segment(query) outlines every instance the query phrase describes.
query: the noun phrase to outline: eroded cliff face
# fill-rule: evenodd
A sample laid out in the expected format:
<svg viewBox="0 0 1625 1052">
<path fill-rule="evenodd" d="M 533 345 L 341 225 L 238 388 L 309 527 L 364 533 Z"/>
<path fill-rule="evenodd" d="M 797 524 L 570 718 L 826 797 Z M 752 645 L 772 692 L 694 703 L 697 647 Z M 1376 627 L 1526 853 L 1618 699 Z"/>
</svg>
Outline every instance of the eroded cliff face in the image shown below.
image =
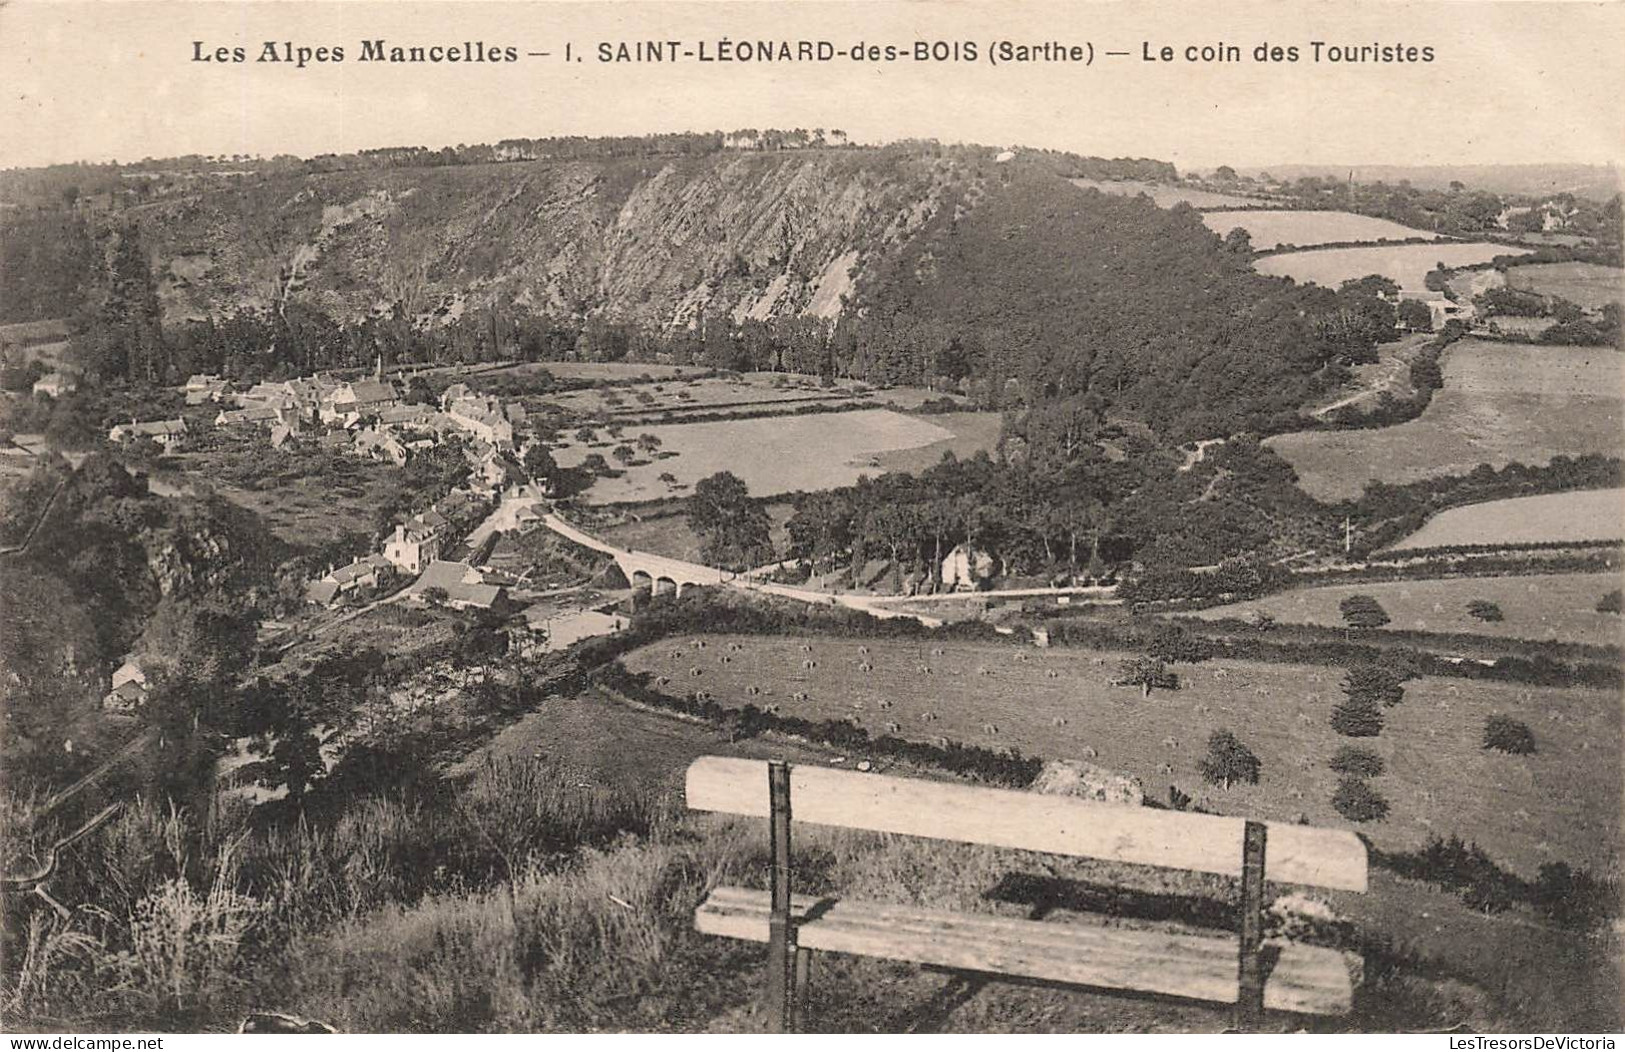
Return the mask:
<svg viewBox="0 0 1625 1052">
<path fill-rule="evenodd" d="M 222 188 L 143 208 L 138 218 L 152 253 L 168 321 L 304 300 L 341 319 L 400 309 L 426 319 L 455 317 L 468 308 L 508 301 L 534 310 L 580 316 L 595 313 L 665 329 L 685 327 L 700 317 L 763 318 L 808 314 L 832 319 L 848 307 L 851 287 L 945 207 L 962 210 L 978 198 L 986 166 L 975 160 L 898 147 L 867 150 L 814 150 L 567 162 L 534 162 L 269 178 L 250 186 Z"/>
</svg>

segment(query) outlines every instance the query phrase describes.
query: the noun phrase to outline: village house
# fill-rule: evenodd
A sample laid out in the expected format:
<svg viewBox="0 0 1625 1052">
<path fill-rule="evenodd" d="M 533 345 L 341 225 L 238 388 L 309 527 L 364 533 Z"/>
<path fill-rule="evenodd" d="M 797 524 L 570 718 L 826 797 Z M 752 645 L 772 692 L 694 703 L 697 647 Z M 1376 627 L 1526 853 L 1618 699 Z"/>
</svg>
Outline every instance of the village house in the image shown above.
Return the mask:
<svg viewBox="0 0 1625 1052">
<path fill-rule="evenodd" d="M 442 546 L 442 533 L 448 521 L 438 513 L 431 510 L 397 526 L 395 532 L 384 546 L 383 555 L 391 564 L 408 573 L 418 574 L 430 563 L 439 558 Z"/>
<path fill-rule="evenodd" d="M 220 427 L 245 424 L 257 425 L 283 423 L 285 419 L 285 410 L 268 406 L 253 406 L 253 407 L 219 411 L 214 421 L 215 426 Z"/>
<path fill-rule="evenodd" d="M 60 370 L 47 373 L 39 378 L 32 386 L 32 394 L 37 395 L 43 394 L 55 398 L 60 398 L 75 391 L 78 386 L 77 378 L 71 374 Z"/>
<path fill-rule="evenodd" d="M 187 433 L 187 426 L 183 417 L 170 420 L 158 420 L 115 425 L 108 433 L 108 439 L 117 445 L 143 437 L 151 438 L 158 443 L 166 453 L 171 451 L 183 441 Z"/>
<path fill-rule="evenodd" d="M 406 464 L 409 458 L 409 452 L 405 445 L 392 433 L 374 428 L 366 428 L 356 432 L 352 448 L 359 455 L 401 466 Z"/>
<path fill-rule="evenodd" d="M 430 563 L 410 589 L 410 593 L 417 601 L 426 603 L 425 593 L 434 588 L 444 593 L 446 605 L 459 609 L 473 608 L 490 610 L 502 597 L 502 588 L 486 583 L 481 574 L 467 563 L 437 560 Z"/>
<path fill-rule="evenodd" d="M 514 436 L 513 425 L 504 411 L 500 400 L 486 396 L 470 395 L 450 402 L 445 413 L 461 428 L 479 439 L 497 446 L 512 446 Z"/>
<path fill-rule="evenodd" d="M 229 391 L 229 384 L 222 377 L 212 374 L 194 374 L 187 379 L 183 389 L 186 406 L 197 406 L 209 402 L 221 402 Z"/>
<path fill-rule="evenodd" d="M 390 562 L 382 556 L 374 554 L 363 557 L 345 566 L 332 570 L 321 578 L 307 586 L 306 593 L 307 600 L 318 605 L 331 606 L 344 596 L 365 588 L 376 587 L 391 567 Z"/>
<path fill-rule="evenodd" d="M 110 692 L 103 697 L 103 711 L 126 714 L 135 712 L 144 704 L 149 688 L 148 678 L 142 667 L 135 660 L 127 660 L 113 673 Z"/>
<path fill-rule="evenodd" d="M 326 423 L 342 422 L 346 417 L 378 413 L 385 409 L 399 404 L 399 394 L 389 381 L 373 379 L 344 384 L 328 394 L 323 400 L 319 413 L 321 420 Z"/>
<path fill-rule="evenodd" d="M 974 591 L 984 582 L 993 576 L 996 567 L 994 558 L 988 553 L 971 547 L 965 544 L 960 544 L 950 551 L 941 564 L 941 577 L 945 591 Z"/>
</svg>

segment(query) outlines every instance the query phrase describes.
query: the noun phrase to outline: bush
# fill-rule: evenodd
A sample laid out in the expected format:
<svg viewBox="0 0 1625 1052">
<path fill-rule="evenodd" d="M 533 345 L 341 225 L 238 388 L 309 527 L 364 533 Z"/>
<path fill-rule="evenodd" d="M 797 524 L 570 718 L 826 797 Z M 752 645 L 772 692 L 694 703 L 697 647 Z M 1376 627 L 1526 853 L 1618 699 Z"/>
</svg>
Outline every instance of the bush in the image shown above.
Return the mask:
<svg viewBox="0 0 1625 1052">
<path fill-rule="evenodd" d="M 1536 750 L 1534 737 L 1528 725 L 1502 714 L 1494 714 L 1486 720 L 1483 738 L 1483 747 L 1515 755 L 1533 754 Z"/>
<path fill-rule="evenodd" d="M 1199 770 L 1206 782 L 1228 789 L 1233 782 L 1258 783 L 1261 771 L 1261 763 L 1255 754 L 1238 740 L 1229 730 L 1217 730 L 1211 734 L 1208 743 L 1208 755 L 1199 762 Z"/>
<path fill-rule="evenodd" d="M 1378 665 L 1374 663 L 1364 663 L 1350 668 L 1342 684 L 1345 694 L 1351 699 L 1367 700 L 1390 707 L 1402 700 L 1404 692 L 1400 675 L 1389 666 Z"/>
<path fill-rule="evenodd" d="M 1497 604 L 1483 599 L 1475 599 L 1467 604 L 1467 611 L 1469 615 L 1482 622 L 1499 622 L 1504 620 L 1503 613 Z"/>
<path fill-rule="evenodd" d="M 1602 597 L 1598 602 L 1595 608 L 1597 612 L 1605 613 L 1620 614 L 1622 607 L 1622 589 L 1615 589 Z"/>
<path fill-rule="evenodd" d="M 1367 697 L 1351 697 L 1334 707 L 1331 716 L 1331 726 L 1339 734 L 1350 737 L 1373 737 L 1379 735 L 1383 726 L 1383 716 L 1375 701 Z"/>
<path fill-rule="evenodd" d="M 1344 818 L 1356 822 L 1379 821 L 1385 818 L 1389 812 L 1389 805 L 1386 799 L 1361 778 L 1347 776 L 1341 779 L 1332 797 L 1332 805 Z"/>
<path fill-rule="evenodd" d="M 1360 777 L 1379 777 L 1385 771 L 1385 763 L 1381 756 L 1369 749 L 1357 746 L 1346 745 L 1339 748 L 1329 763 L 1330 769 L 1341 774 Z"/>
</svg>

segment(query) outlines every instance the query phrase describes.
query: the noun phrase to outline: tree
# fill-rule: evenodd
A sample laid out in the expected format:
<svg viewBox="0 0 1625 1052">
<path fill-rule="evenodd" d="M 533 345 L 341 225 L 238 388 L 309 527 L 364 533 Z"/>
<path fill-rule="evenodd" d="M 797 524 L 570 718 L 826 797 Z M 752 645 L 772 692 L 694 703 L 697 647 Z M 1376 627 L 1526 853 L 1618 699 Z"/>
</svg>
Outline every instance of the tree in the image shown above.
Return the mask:
<svg viewBox="0 0 1625 1052">
<path fill-rule="evenodd" d="M 1261 763 L 1254 753 L 1244 745 L 1228 730 L 1216 730 L 1209 736 L 1208 753 L 1199 763 L 1199 769 L 1205 781 L 1227 789 L 1235 782 L 1258 784 L 1261 771 Z"/>
<path fill-rule="evenodd" d="M 1397 310 L 1397 322 L 1408 329 L 1418 332 L 1431 332 L 1433 328 L 1431 309 L 1426 304 L 1418 300 L 1406 298 L 1400 301 Z"/>
<path fill-rule="evenodd" d="M 438 586 L 431 586 L 424 589 L 421 593 L 421 597 L 426 604 L 438 607 L 445 605 L 449 598 L 449 593 L 445 588 Z"/>
<path fill-rule="evenodd" d="M 1386 799 L 1366 781 L 1357 777 L 1348 776 L 1340 780 L 1331 801 L 1335 810 L 1346 819 L 1356 822 L 1379 821 L 1386 817 L 1389 812 L 1389 805 Z"/>
<path fill-rule="evenodd" d="M 531 479 L 539 481 L 549 478 L 557 472 L 558 466 L 550 451 L 539 442 L 533 442 L 526 450 L 523 460 L 524 470 Z"/>
<path fill-rule="evenodd" d="M 1347 625 L 1354 628 L 1377 628 L 1390 622 L 1389 616 L 1377 600 L 1373 596 L 1362 594 L 1353 594 L 1340 601 L 1339 609 Z"/>
<path fill-rule="evenodd" d="M 1360 698 L 1391 707 L 1403 699 L 1404 691 L 1400 675 L 1389 667 L 1372 664 L 1360 664 L 1349 669 L 1341 686 L 1350 699 Z"/>
<path fill-rule="evenodd" d="M 688 504 L 688 523 L 701 540 L 701 556 L 707 563 L 741 571 L 771 558 L 770 521 L 766 511 L 750 498 L 746 483 L 725 470 L 697 482 Z"/>
<path fill-rule="evenodd" d="M 1358 697 L 1352 696 L 1335 706 L 1331 715 L 1331 726 L 1339 734 L 1350 737 L 1373 737 L 1380 734 L 1383 724 L 1383 716 L 1374 698 L 1363 695 Z"/>
<path fill-rule="evenodd" d="M 660 449 L 662 445 L 661 439 L 657 436 L 651 433 L 643 433 L 638 436 L 636 440 L 638 448 L 647 453 L 653 453 Z"/>
<path fill-rule="evenodd" d="M 1535 740 L 1529 725 L 1502 714 L 1493 714 L 1486 720 L 1483 738 L 1483 748 L 1495 750 L 1514 755 L 1527 755 L 1536 752 Z"/>
<path fill-rule="evenodd" d="M 1338 749 L 1329 763 L 1330 769 L 1341 774 L 1360 777 L 1378 777 L 1385 771 L 1385 764 L 1381 756 L 1371 749 L 1350 745 L 1344 745 Z"/>
<path fill-rule="evenodd" d="M 1223 242 L 1225 250 L 1231 253 L 1245 258 L 1251 257 L 1253 250 L 1250 232 L 1242 227 L 1236 227 L 1229 231 Z"/>
<path fill-rule="evenodd" d="M 1595 607 L 1596 612 L 1605 613 L 1620 614 L 1622 609 L 1622 589 L 1616 589 L 1601 597 Z"/>
<path fill-rule="evenodd" d="M 1474 599 L 1467 604 L 1467 611 L 1469 615 L 1482 622 L 1499 622 L 1504 619 L 1502 611 L 1496 603 L 1482 599 Z"/>
<path fill-rule="evenodd" d="M 1148 697 L 1154 688 L 1173 690 L 1179 689 L 1179 677 L 1168 670 L 1164 661 L 1153 656 L 1146 655 L 1123 661 L 1119 667 L 1119 675 L 1113 684 L 1127 686 L 1140 686 L 1143 697 Z"/>
<path fill-rule="evenodd" d="M 612 455 L 616 461 L 623 465 L 628 465 L 634 460 L 636 455 L 634 449 L 630 446 L 624 443 L 615 447 L 612 451 Z"/>
</svg>

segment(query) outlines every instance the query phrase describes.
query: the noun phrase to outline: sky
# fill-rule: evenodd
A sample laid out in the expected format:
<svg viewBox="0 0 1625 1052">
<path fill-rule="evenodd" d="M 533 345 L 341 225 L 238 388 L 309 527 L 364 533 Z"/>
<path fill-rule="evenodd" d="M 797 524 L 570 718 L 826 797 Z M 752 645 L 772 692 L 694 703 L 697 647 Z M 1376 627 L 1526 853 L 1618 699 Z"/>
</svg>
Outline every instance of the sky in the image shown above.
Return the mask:
<svg viewBox="0 0 1625 1052">
<path fill-rule="evenodd" d="M 776 0 L 681 2 L 379 3 L 354 0 L 246 3 L 227 0 L 0 0 L 0 168 L 188 154 L 308 155 L 384 146 L 492 142 L 505 138 L 771 127 L 841 128 L 862 143 L 909 137 L 1063 149 L 1091 155 L 1157 157 L 1180 165 L 1617 163 L 1624 161 L 1625 3 L 1485 3 L 1468 0 L 1231 3 L 827 2 Z M 603 64 L 595 59 L 599 42 L 674 40 L 715 51 L 724 40 L 826 41 L 843 51 L 859 44 L 974 41 L 976 62 L 896 62 Z M 396 44 L 514 46 L 519 62 L 397 65 L 357 62 L 363 38 Z M 1308 46 L 1317 40 L 1332 44 L 1432 47 L 1432 63 L 1315 63 Z M 989 63 L 990 43 L 1002 41 L 1093 46 L 1093 63 Z M 265 41 L 344 48 L 346 61 L 306 66 L 253 62 Z M 1239 45 L 1242 62 L 1187 62 L 1186 46 Z M 245 48 L 247 63 L 196 62 L 194 45 Z M 1299 47 L 1296 63 L 1253 62 L 1258 44 Z M 1165 46 L 1174 47 L 1175 61 L 1144 60 Z"/>
</svg>

